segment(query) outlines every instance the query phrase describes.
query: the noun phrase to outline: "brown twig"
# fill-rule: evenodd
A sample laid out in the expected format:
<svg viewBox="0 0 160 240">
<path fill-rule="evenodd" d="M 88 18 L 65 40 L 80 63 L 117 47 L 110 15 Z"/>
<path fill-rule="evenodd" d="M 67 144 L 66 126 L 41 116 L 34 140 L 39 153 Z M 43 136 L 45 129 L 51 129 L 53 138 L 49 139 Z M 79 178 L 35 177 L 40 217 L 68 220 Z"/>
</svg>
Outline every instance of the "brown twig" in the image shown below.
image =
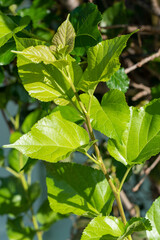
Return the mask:
<svg viewBox="0 0 160 240">
<path fill-rule="evenodd" d="M 151 165 L 151 166 L 146 169 L 145 171 L 145 175 L 139 182 L 132 190 L 134 192 L 138 191 L 140 187 L 143 183 L 145 179 L 155 167 L 160 161 L 160 154 L 156 159 Z"/>
<path fill-rule="evenodd" d="M 122 190 L 120 194 L 121 196 L 122 201 L 126 209 L 129 213 L 131 217 L 137 216 L 136 215 L 136 211 L 134 207 L 136 206 L 132 203 L 130 201 L 124 191 Z"/>
<path fill-rule="evenodd" d="M 143 59 L 139 62 L 132 66 L 126 69 L 125 70 L 126 75 L 127 74 L 136 69 L 141 67 L 148 62 L 151 61 L 160 56 L 160 48 L 157 53 L 151 55 Z"/>
<path fill-rule="evenodd" d="M 139 32 L 137 33 L 144 34 L 160 34 L 160 28 L 159 26 L 143 25 L 140 26 L 136 25 L 130 26 L 126 24 L 117 24 L 115 25 L 108 26 L 102 27 L 102 26 L 99 28 L 103 29 L 107 29 L 105 30 L 112 29 L 116 29 L 121 28 L 125 29 L 128 33 L 130 33 L 138 29 L 139 29 Z"/>
<path fill-rule="evenodd" d="M 151 2 L 151 4 L 153 12 L 155 15 L 160 17 L 160 8 L 157 0 L 150 0 Z"/>
<path fill-rule="evenodd" d="M 151 89 L 148 87 L 142 84 L 132 83 L 131 82 L 131 86 L 133 86 L 133 87 L 138 89 L 142 89 L 144 91 L 139 92 L 133 97 L 132 98 L 133 101 L 136 101 L 142 97 L 146 96 L 147 95 L 151 94 Z"/>
</svg>

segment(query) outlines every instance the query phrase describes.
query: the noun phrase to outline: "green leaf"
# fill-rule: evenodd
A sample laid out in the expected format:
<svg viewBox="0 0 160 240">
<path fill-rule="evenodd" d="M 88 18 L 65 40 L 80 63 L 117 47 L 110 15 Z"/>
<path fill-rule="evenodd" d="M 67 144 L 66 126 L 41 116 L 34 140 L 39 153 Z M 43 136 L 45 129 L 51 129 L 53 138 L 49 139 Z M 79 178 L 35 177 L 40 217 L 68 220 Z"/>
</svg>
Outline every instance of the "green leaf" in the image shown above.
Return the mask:
<svg viewBox="0 0 160 240">
<path fill-rule="evenodd" d="M 153 156 L 159 153 L 160 149 L 159 141 L 160 139 L 160 99 L 154 100 L 147 105 L 139 109 L 135 107 L 128 107 L 125 101 L 125 97 L 123 93 L 118 90 L 111 90 L 102 97 L 101 107 L 98 102 L 94 97 L 91 99 L 90 116 L 92 127 L 97 130 L 101 132 L 110 138 L 108 142 L 108 150 L 111 155 L 117 160 L 126 165 L 140 164 L 144 162 Z M 89 100 L 89 95 L 82 95 L 81 98 L 84 103 L 88 108 Z"/>
<path fill-rule="evenodd" d="M 23 1 L 21 0 L 6 0 L 8 1 L 4 0 L 1 0 L 0 2 L 0 6 L 5 7 L 7 7 L 14 4 L 18 5 Z"/>
<path fill-rule="evenodd" d="M 159 145 L 160 137 L 160 99 L 156 99 L 158 100 L 154 100 L 145 106 L 138 109 L 134 107 L 129 107 L 130 113 L 130 119 L 127 128 L 122 135 L 122 143 L 114 139 L 110 139 L 108 143 L 108 150 L 113 157 L 117 160 L 121 162 L 126 165 L 140 164 L 146 161 L 152 156 L 157 155 L 160 151 L 160 143 Z M 107 106 L 107 101 L 105 102 L 106 106 Z"/>
<path fill-rule="evenodd" d="M 24 225 L 22 216 L 18 217 L 14 219 L 8 219 L 7 224 L 7 234 L 10 240 L 32 240 L 33 238 L 36 233 L 36 231 L 35 231 L 29 227 L 25 227 Z"/>
<path fill-rule="evenodd" d="M 29 23 L 28 18 L 25 18 L 27 17 L 21 19 L 19 23 L 19 25 L 18 25 L 9 17 L 1 12 L 0 13 L 0 30 L 1 28 L 0 35 L 0 47 L 4 45 L 8 40 L 14 36 L 14 34 L 24 29 L 28 24 Z"/>
<path fill-rule="evenodd" d="M 129 87 L 129 79 L 127 75 L 124 70 L 124 68 L 120 68 L 118 71 L 113 74 L 107 83 L 107 86 L 111 89 L 117 89 L 123 92 L 124 93 L 126 92 Z"/>
<path fill-rule="evenodd" d="M 74 46 L 75 38 L 75 32 L 73 27 L 70 21 L 69 20 L 69 14 L 67 18 L 62 24 L 61 24 L 57 31 L 52 40 L 53 45 L 55 46 L 57 50 L 63 49 L 63 48 L 67 47 L 65 51 L 65 55 L 69 53 L 73 50 Z"/>
<path fill-rule="evenodd" d="M 39 120 L 46 115 L 44 112 L 41 111 L 43 110 L 37 109 L 35 110 L 27 115 L 27 116 L 23 122 L 21 128 L 24 133 L 25 133 L 29 132 L 34 124 Z"/>
<path fill-rule="evenodd" d="M 40 227 L 44 230 L 45 228 L 45 230 L 49 229 L 50 226 L 57 221 L 64 218 L 65 216 L 66 215 L 62 215 L 58 213 L 56 213 L 50 208 L 49 203 L 47 198 L 42 204 L 39 209 L 36 216 L 37 219 L 40 224 L 44 226 Z"/>
<path fill-rule="evenodd" d="M 125 97 L 123 93 L 117 90 L 111 90 L 103 96 L 102 100 L 101 105 L 95 97 L 91 97 L 91 104 L 89 112 L 90 112 L 90 117 L 92 126 L 94 129 L 99 131 L 105 135 L 111 138 L 117 139 L 120 143 L 121 141 L 123 132 L 125 131 L 128 125 L 129 117 L 129 109 L 125 100 Z M 86 94 L 85 94 L 80 95 L 80 96 L 87 109 L 88 109 L 89 102 L 90 96 Z"/>
<path fill-rule="evenodd" d="M 0 215 L 7 214 L 12 214 L 17 215 L 21 213 L 22 212 L 27 211 L 30 207 L 32 202 L 28 201 L 28 197 L 22 185 L 22 183 L 20 179 L 10 176 L 11 177 L 4 178 L 0 178 Z"/>
<path fill-rule="evenodd" d="M 47 167 L 47 179 L 46 177 L 48 197 L 50 203 L 50 207 L 56 212 L 63 214 L 73 213 L 79 215 L 91 216 L 96 216 L 100 214 L 108 215 L 111 211 L 114 198 L 113 194 L 109 185 L 102 171 L 85 166 L 74 163 L 58 163 L 54 164 L 48 164 Z"/>
<path fill-rule="evenodd" d="M 28 193 L 29 198 L 32 203 L 39 197 L 41 190 L 40 183 L 39 182 L 35 182 L 29 186 Z"/>
<path fill-rule="evenodd" d="M 89 48 L 88 52 L 87 53 L 87 57 L 88 65 L 79 84 L 79 88 L 84 91 L 87 92 L 85 91 L 93 92 L 95 88 L 99 82 L 103 81 L 105 82 L 109 80 L 114 73 L 118 70 L 120 66 L 119 57 L 122 51 L 125 47 L 128 39 L 134 32 L 132 33 L 127 35 L 123 35 L 110 40 L 106 40 L 97 44 L 96 46 Z"/>
<path fill-rule="evenodd" d="M 45 62 L 43 63 L 45 64 L 49 64 L 53 63 L 56 59 L 49 49 L 50 48 L 44 45 L 39 45 L 34 47 L 32 46 L 27 48 L 22 51 L 11 51 L 13 52 L 21 55 L 25 57 L 29 60 L 35 63 Z"/>
<path fill-rule="evenodd" d="M 160 226 L 159 222 L 160 216 L 160 197 L 158 197 L 153 203 L 151 207 L 148 211 L 146 215 L 146 218 L 148 218 L 152 226 L 152 230 L 151 231 L 147 231 L 147 236 L 149 240 L 160 240 Z"/>
<path fill-rule="evenodd" d="M 71 23 L 72 23 L 76 33 L 75 46 L 73 53 L 74 54 L 80 55 L 80 56 L 84 54 L 84 53 L 88 48 L 88 47 L 96 45 L 98 42 L 102 41 L 102 39 L 100 33 L 98 29 L 98 24 L 101 20 L 101 14 L 98 10 L 96 5 L 91 3 L 87 3 L 81 5 L 71 12 L 70 19 Z"/>
<path fill-rule="evenodd" d="M 160 98 L 160 84 L 156 86 L 152 88 L 151 89 L 152 99 L 156 98 Z"/>
<path fill-rule="evenodd" d="M 17 172 L 21 172 L 20 171 L 24 166 L 26 163 L 28 159 L 28 157 L 19 152 L 15 149 L 13 149 L 9 152 L 8 157 L 9 166 Z"/>
<path fill-rule="evenodd" d="M 2 67 L 0 67 L 0 86 L 3 82 L 5 77 L 4 75 L 4 71 Z"/>
<path fill-rule="evenodd" d="M 13 35 L 13 31 L 17 26 L 9 17 L 1 12 L 0 13 L 0 30 L 1 28 L 0 35 L 0 47 L 4 45 Z"/>
<path fill-rule="evenodd" d="M 43 62 L 39 63 L 34 63 L 25 57 L 18 54 L 18 68 L 19 74 L 25 88 L 29 93 L 33 97 L 46 102 L 54 100 L 56 104 L 61 105 L 66 105 L 71 100 L 74 95 L 74 93 L 71 86 L 73 85 L 77 86 L 79 82 L 82 75 L 82 71 L 80 67 L 75 60 L 68 56 L 66 60 L 57 60 L 50 64 L 44 64 Z M 36 40 L 34 44 L 37 44 Z"/>
<path fill-rule="evenodd" d="M 124 225 L 118 218 L 110 216 L 108 217 L 97 216 L 99 217 L 94 218 L 88 225 L 83 232 L 81 239 L 82 240 L 104 240 L 115 240 L 124 233 Z"/>
<path fill-rule="evenodd" d="M 143 231 L 146 230 L 151 231 L 152 229 L 151 225 L 148 219 L 144 218 L 142 218 L 138 217 L 140 218 L 133 217 L 135 218 L 131 218 L 127 223 L 125 226 L 125 232 L 122 236 L 117 239 L 119 240 L 121 240 L 126 239 L 124 238 L 134 233 L 135 232 Z"/>
<path fill-rule="evenodd" d="M 68 105 L 66 106 L 58 106 L 54 108 L 52 112 L 55 112 L 60 111 L 61 114 L 63 118 L 72 122 L 74 122 L 80 125 L 82 125 L 82 124 L 84 120 L 84 119 L 81 113 L 76 110 L 73 106 Z"/>
<path fill-rule="evenodd" d="M 110 7 L 109 7 L 103 12 L 102 17 L 102 21 L 100 22 L 100 26 L 103 28 L 101 29 L 103 33 L 108 34 L 106 35 L 110 38 L 112 38 L 118 35 L 120 30 L 121 29 L 112 29 L 106 30 L 105 27 L 118 24 L 127 24 L 127 10 L 125 6 L 124 2 L 116 2 Z"/>
<path fill-rule="evenodd" d="M 35 158 L 51 162 L 56 162 L 65 158 L 72 152 L 77 150 L 80 151 L 82 150 L 80 148 L 89 143 L 89 138 L 87 132 L 81 127 L 77 125 L 62 118 L 62 117 L 58 111 L 42 119 L 36 124 L 32 128 L 30 132 L 24 135 L 17 141 L 13 144 L 4 147 L 10 148 L 14 148 L 20 151 L 24 154 L 32 158 Z"/>
<path fill-rule="evenodd" d="M 47 42 L 31 38 L 20 38 L 15 35 L 14 36 L 14 37 L 16 44 L 17 51 L 23 51 L 24 49 L 29 47 L 32 46 L 45 45 L 46 43 Z"/>
<path fill-rule="evenodd" d="M 13 38 L 12 38 L 0 48 L 0 65 L 7 65 L 15 58 L 15 54 L 11 52 L 11 50 L 15 50 L 16 49 L 15 42 Z"/>
<path fill-rule="evenodd" d="M 0 148 L 0 167 L 3 167 L 4 166 L 4 162 L 5 158 L 4 155 L 3 150 L 4 149 Z"/>
</svg>

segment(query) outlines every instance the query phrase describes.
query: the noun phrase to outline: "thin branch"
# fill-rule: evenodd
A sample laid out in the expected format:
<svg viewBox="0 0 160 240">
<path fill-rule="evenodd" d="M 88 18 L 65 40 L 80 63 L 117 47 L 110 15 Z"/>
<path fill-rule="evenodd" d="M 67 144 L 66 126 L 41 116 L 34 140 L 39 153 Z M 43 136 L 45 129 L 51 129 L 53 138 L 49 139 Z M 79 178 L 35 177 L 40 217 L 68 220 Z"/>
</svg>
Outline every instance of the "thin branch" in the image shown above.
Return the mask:
<svg viewBox="0 0 160 240">
<path fill-rule="evenodd" d="M 159 26 L 145 25 L 133 25 L 121 24 L 117 24 L 115 25 L 108 26 L 102 27 L 104 26 L 99 26 L 100 29 L 107 29 L 105 30 L 114 29 L 118 29 L 122 28 L 123 29 L 129 33 L 130 33 L 138 29 L 140 30 L 136 33 L 139 34 L 139 33 L 142 34 L 160 34 L 160 28 Z"/>
<path fill-rule="evenodd" d="M 151 166 L 146 169 L 145 171 L 145 175 L 140 181 L 132 190 L 134 192 L 138 191 L 140 187 L 143 183 L 146 178 L 155 167 L 160 161 L 160 154 L 156 159 L 151 165 Z"/>
<path fill-rule="evenodd" d="M 131 203 L 124 191 L 122 190 L 120 194 L 121 196 L 122 201 L 127 211 L 129 212 L 130 216 L 135 217 L 133 216 L 137 216 L 136 215 L 135 205 L 132 203 Z"/>
<path fill-rule="evenodd" d="M 141 67 L 148 62 L 153 60 L 158 57 L 160 57 L 160 48 L 157 53 L 151 55 L 143 59 L 139 62 L 132 66 L 126 69 L 125 70 L 126 75 L 127 74 L 136 69 Z"/>
</svg>

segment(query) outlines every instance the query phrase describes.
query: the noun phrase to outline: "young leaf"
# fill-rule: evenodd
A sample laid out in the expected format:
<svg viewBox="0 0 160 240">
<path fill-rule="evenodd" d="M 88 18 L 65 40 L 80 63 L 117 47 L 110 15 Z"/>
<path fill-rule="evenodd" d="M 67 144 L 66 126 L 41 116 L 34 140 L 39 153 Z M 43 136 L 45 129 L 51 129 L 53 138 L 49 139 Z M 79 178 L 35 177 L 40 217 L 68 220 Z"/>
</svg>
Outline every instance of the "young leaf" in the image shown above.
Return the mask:
<svg viewBox="0 0 160 240">
<path fill-rule="evenodd" d="M 97 44 L 97 45 L 88 49 L 87 56 L 88 65 L 79 84 L 79 88 L 84 91 L 87 92 L 85 91 L 93 92 L 98 83 L 102 81 L 108 81 L 114 73 L 118 70 L 120 66 L 119 57 L 122 51 L 125 47 L 128 39 L 134 32 L 132 33 L 127 35 L 123 35 L 110 40 L 106 40 Z"/>
<path fill-rule="evenodd" d="M 121 236 L 124 232 L 124 225 L 121 220 L 118 219 L 118 218 L 110 216 L 108 217 L 97 216 L 99 217 L 94 218 L 88 225 L 83 232 L 81 239 L 82 240 L 104 240 L 117 240 L 119 236 Z"/>
<path fill-rule="evenodd" d="M 122 144 L 114 139 L 110 139 L 108 143 L 108 150 L 113 157 L 117 160 L 121 162 L 126 165 L 140 164 L 146 161 L 152 156 L 157 155 L 160 151 L 160 143 L 159 145 L 160 137 L 160 99 L 156 99 L 158 100 L 154 100 L 145 106 L 139 109 L 132 107 L 129 108 L 130 112 L 130 118 L 129 123 L 127 128 L 124 132 L 122 136 Z M 107 106 L 107 101 L 106 104 Z"/>
<path fill-rule="evenodd" d="M 62 118 L 62 117 L 58 111 L 46 117 L 42 118 L 38 123 L 33 126 L 30 132 L 24 135 L 17 141 L 13 144 L 5 146 L 4 147 L 10 148 L 14 148 L 20 151 L 24 154 L 32 158 L 36 158 L 50 162 L 56 162 L 65 158 L 72 152 L 77 150 L 81 151 L 80 146 L 83 150 L 83 146 L 89 143 L 89 138 L 87 132 L 81 127 L 77 125 Z"/>
<path fill-rule="evenodd" d="M 50 48 L 44 45 L 39 45 L 34 47 L 32 46 L 27 48 L 22 51 L 11 51 L 13 52 L 21 55 L 25 57 L 29 60 L 35 63 L 45 62 L 43 63 L 45 64 L 49 64 L 53 63 L 56 59 L 49 49 Z"/>
<path fill-rule="evenodd" d="M 54 36 L 52 40 L 53 45 L 56 47 L 56 50 L 65 49 L 63 48 L 67 47 L 65 50 L 65 55 L 69 53 L 73 50 L 74 46 L 75 36 L 75 32 L 73 27 L 70 21 L 69 20 L 69 14 L 67 18 L 61 25 L 58 29 L 56 34 Z"/>
<path fill-rule="evenodd" d="M 144 231 L 146 230 L 151 231 L 152 229 L 151 225 L 148 219 L 144 218 L 142 218 L 138 217 L 140 218 L 133 217 L 135 218 L 131 218 L 127 223 L 125 226 L 125 232 L 122 236 L 117 239 L 119 240 L 121 240 L 126 239 L 124 238 L 134 233 L 135 232 Z"/>
<path fill-rule="evenodd" d="M 54 164 L 47 164 L 47 179 L 46 177 L 48 197 L 50 203 L 50 207 L 56 212 L 63 214 L 73 213 L 79 215 L 92 216 L 96 216 L 100 214 L 106 215 L 110 214 L 114 198 L 113 194 L 109 185 L 102 171 L 94 169 L 90 167 L 85 166 L 74 163 L 58 163 Z"/>
<path fill-rule="evenodd" d="M 148 211 L 146 215 L 146 219 L 147 217 L 151 223 L 152 227 L 152 230 L 151 231 L 147 231 L 147 236 L 149 240 L 159 240 L 160 238 L 160 226 L 159 222 L 160 216 L 160 197 L 156 199 L 149 210 Z"/>
<path fill-rule="evenodd" d="M 111 89 L 117 89 L 123 92 L 124 93 L 126 92 L 129 86 L 129 79 L 127 75 L 124 70 L 124 68 L 120 68 L 119 70 L 112 75 L 110 79 L 107 83 L 107 86 Z"/>
<path fill-rule="evenodd" d="M 37 64 L 28 59 L 24 56 L 18 55 L 18 69 L 20 77 L 25 88 L 29 93 L 33 97 L 46 102 L 54 100 L 57 104 L 62 105 L 66 105 L 71 100 L 74 95 L 74 93 L 71 87 L 72 83 L 76 87 L 78 84 L 82 75 L 82 71 L 79 65 L 75 61 L 75 60 L 68 56 L 66 60 L 57 60 L 52 63 L 47 65 L 42 62 Z"/>
<path fill-rule="evenodd" d="M 101 35 L 98 29 L 98 24 L 101 20 L 101 14 L 98 9 L 96 5 L 91 3 L 87 3 L 81 5 L 71 12 L 70 19 L 71 23 L 72 23 L 76 33 L 75 46 L 73 53 L 82 56 L 88 48 L 89 47 L 96 45 L 98 42 L 102 41 Z"/>
</svg>

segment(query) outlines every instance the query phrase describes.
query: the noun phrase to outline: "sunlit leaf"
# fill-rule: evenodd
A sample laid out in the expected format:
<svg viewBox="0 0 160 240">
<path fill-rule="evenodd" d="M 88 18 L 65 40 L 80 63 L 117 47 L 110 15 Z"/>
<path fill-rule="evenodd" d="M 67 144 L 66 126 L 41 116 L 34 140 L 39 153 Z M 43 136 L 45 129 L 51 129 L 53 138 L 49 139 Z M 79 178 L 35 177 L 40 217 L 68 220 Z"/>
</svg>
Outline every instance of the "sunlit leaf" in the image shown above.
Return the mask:
<svg viewBox="0 0 160 240">
<path fill-rule="evenodd" d="M 56 33 L 53 38 L 52 42 L 54 46 L 55 46 L 57 50 L 64 49 L 66 46 L 65 53 L 66 54 L 72 51 L 74 47 L 75 37 L 75 32 L 73 27 L 69 20 L 69 14 L 67 18 L 61 25 L 58 29 Z"/>
<path fill-rule="evenodd" d="M 14 148 L 20 151 L 24 154 L 32 158 L 35 158 L 52 162 L 56 162 L 67 157 L 70 153 L 77 150 L 81 152 L 81 148 L 89 143 L 89 138 L 87 132 L 81 127 L 77 125 L 62 118 L 59 112 L 55 112 L 46 117 L 42 118 L 39 122 L 32 127 L 31 131 L 24 135 L 18 140 L 13 144 L 4 146 L 10 148 Z"/>
<path fill-rule="evenodd" d="M 97 44 L 96 46 L 89 48 L 88 52 L 87 53 L 87 59 L 88 65 L 79 84 L 79 88 L 84 91 L 86 92 L 87 91 L 92 92 L 100 81 L 108 81 L 114 73 L 118 70 L 120 66 L 119 57 L 122 51 L 125 47 L 128 39 L 133 33 L 129 34 L 120 36 L 110 40 L 106 40 Z"/>
<path fill-rule="evenodd" d="M 99 217 L 94 218 L 88 225 L 83 232 L 81 239 L 82 240 L 117 240 L 119 236 L 121 236 L 124 232 L 124 225 L 121 220 L 118 219 L 118 218 L 110 216 L 108 217 L 97 216 Z"/>
<path fill-rule="evenodd" d="M 149 240 L 160 240 L 160 226 L 159 222 L 160 216 L 160 197 L 158 197 L 153 203 L 151 207 L 148 211 L 146 215 L 146 219 L 147 217 L 151 223 L 152 227 L 152 230 L 151 231 L 147 231 L 147 236 Z"/>
</svg>

